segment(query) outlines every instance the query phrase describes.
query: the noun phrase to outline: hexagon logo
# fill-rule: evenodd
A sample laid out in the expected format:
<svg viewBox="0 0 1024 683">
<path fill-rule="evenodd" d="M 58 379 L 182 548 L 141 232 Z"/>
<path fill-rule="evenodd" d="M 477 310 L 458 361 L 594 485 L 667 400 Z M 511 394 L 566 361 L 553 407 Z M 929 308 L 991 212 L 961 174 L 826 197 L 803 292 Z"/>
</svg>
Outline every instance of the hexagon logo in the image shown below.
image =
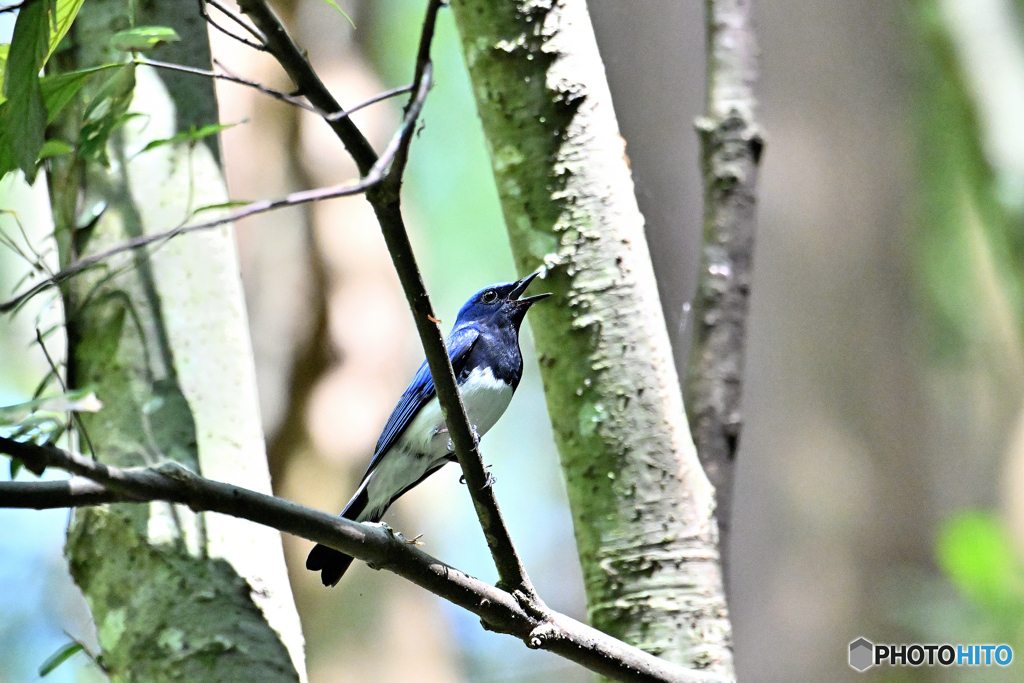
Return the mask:
<svg viewBox="0 0 1024 683">
<path fill-rule="evenodd" d="M 862 672 L 873 666 L 873 644 L 869 641 L 862 637 L 849 644 L 849 665 L 858 671 Z"/>
</svg>

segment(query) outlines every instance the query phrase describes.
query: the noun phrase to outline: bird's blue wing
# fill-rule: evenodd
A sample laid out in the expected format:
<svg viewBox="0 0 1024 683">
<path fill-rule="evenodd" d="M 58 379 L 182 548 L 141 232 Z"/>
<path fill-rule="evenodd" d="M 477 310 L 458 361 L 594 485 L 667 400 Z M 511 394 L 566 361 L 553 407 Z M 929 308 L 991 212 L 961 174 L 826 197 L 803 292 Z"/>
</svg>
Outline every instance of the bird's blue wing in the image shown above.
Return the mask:
<svg viewBox="0 0 1024 683">
<path fill-rule="evenodd" d="M 374 455 L 364 476 L 364 480 L 376 468 L 382 457 L 400 437 L 422 407 L 436 395 L 435 386 L 428 365 L 425 360 L 418 370 L 409 386 L 403 394 L 388 420 L 375 448 Z M 471 327 L 454 329 L 446 341 L 449 356 L 457 377 L 468 355 L 479 336 L 479 332 Z"/>
</svg>

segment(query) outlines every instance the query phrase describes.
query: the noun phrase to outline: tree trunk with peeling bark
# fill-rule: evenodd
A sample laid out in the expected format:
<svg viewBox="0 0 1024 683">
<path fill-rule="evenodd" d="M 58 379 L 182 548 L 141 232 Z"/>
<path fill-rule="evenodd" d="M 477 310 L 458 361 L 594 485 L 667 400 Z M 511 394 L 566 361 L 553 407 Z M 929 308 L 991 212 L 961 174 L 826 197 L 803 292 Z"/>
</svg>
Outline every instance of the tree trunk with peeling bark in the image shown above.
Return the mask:
<svg viewBox="0 0 1024 683">
<path fill-rule="evenodd" d="M 232 232 L 228 227 L 171 241 L 153 253 L 141 249 L 61 284 L 68 335 L 68 382 L 75 387 L 92 387 L 105 406 L 96 414 L 82 415 L 81 446 L 105 463 L 134 467 L 172 459 L 211 478 L 271 491 L 256 400 L 255 376 Z M 302 634 L 292 599 L 278 532 L 215 514 L 195 514 L 185 507 L 153 502 L 148 505 L 119 504 L 74 510 L 65 550 L 73 576 L 90 605 L 101 649 L 98 661 L 114 680 L 167 681 L 193 680 L 293 682 L 305 680 Z M 137 235 L 167 230 L 185 221 L 195 208 L 227 201 L 214 137 L 196 144 L 168 144 L 143 152 L 148 142 L 218 121 L 212 82 L 204 79 L 165 78 L 146 68 L 120 67 L 116 76 L 124 90 L 135 90 L 128 113 L 137 114 L 112 135 L 106 149 L 111 166 L 81 161 L 75 153 L 52 163 L 49 184 L 61 266 Z M 124 59 L 108 47 L 112 33 L 130 27 L 125 3 L 91 0 L 85 4 L 72 30 L 72 48 L 57 55 L 50 70 L 59 73 Z M 161 0 L 139 7 L 135 24 L 173 26 L 183 41 L 168 47 L 175 62 L 211 68 L 206 26 L 192 1 Z M 86 113 L 81 102 L 55 123 L 60 136 L 75 145 Z M 82 230 L 83 214 L 105 205 L 98 221 Z M 103 78 L 88 86 L 95 96 Z"/>
<path fill-rule="evenodd" d="M 747 323 L 756 222 L 756 181 L 764 144 L 760 129 L 754 119 L 755 98 L 753 88 L 757 73 L 757 51 L 753 28 L 753 0 L 707 0 L 708 28 L 707 43 L 708 85 L 707 114 L 696 122 L 701 139 L 704 186 L 704 244 L 698 284 L 693 306 L 694 334 L 685 396 L 691 426 L 701 462 L 717 492 L 716 518 L 719 526 L 724 577 L 728 572 L 735 462 L 742 426 L 741 404 Z"/>
<path fill-rule="evenodd" d="M 718 561 L 717 534 L 713 518 L 714 492 L 702 470 L 690 436 L 644 232 L 603 69 L 584 0 L 493 3 L 476 0 L 452 1 L 516 262 L 521 273 L 547 265 L 546 287 L 555 296 L 531 314 L 550 415 L 565 474 L 593 626 L 675 663 L 732 674 L 731 633 Z"/>
</svg>

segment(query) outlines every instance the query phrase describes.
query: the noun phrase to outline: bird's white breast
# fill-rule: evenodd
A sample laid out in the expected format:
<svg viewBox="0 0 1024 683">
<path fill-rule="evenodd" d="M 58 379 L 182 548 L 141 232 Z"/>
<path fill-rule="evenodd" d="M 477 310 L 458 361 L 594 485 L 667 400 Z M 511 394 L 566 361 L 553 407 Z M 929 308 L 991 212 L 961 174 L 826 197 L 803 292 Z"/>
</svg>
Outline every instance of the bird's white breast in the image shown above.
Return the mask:
<svg viewBox="0 0 1024 683">
<path fill-rule="evenodd" d="M 508 407 L 514 391 L 510 385 L 494 377 L 490 367 L 479 367 L 474 369 L 460 386 L 460 393 L 468 415 L 470 423 L 481 437 L 490 430 Z M 436 395 L 423 407 L 403 434 L 402 439 L 407 447 L 438 457 L 445 455 L 449 452 L 447 445 L 449 437 Z"/>
<path fill-rule="evenodd" d="M 480 437 L 490 430 L 505 411 L 510 403 L 514 390 L 509 384 L 494 377 L 492 370 L 488 368 L 475 368 L 460 387 L 460 393 L 467 411 L 471 425 L 475 426 Z"/>
<path fill-rule="evenodd" d="M 416 482 L 449 453 L 450 439 L 436 395 L 421 409 L 366 482 L 369 498 L 369 504 L 360 519 L 368 518 L 371 511 L 385 508 L 396 494 Z M 460 386 L 460 392 L 471 424 L 481 438 L 496 423 L 510 403 L 513 393 L 512 386 L 495 378 L 490 368 L 476 368 Z"/>
</svg>

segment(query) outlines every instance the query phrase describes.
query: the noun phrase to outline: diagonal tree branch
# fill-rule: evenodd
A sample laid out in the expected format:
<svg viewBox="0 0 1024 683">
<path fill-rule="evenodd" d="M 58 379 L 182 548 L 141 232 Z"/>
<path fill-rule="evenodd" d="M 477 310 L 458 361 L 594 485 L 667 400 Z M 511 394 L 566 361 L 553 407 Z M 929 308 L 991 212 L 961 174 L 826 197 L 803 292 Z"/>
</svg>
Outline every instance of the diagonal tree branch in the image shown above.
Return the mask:
<svg viewBox="0 0 1024 683">
<path fill-rule="evenodd" d="M 420 79 L 416 79 L 412 84 L 405 86 L 399 86 L 380 93 L 346 110 L 333 113 L 322 113 L 323 117 L 328 120 L 333 120 L 347 117 L 356 112 L 366 107 L 392 97 L 414 90 L 415 84 L 420 82 Z"/>
<path fill-rule="evenodd" d="M 726 683 L 727 679 L 704 672 L 691 671 L 659 659 L 548 608 L 525 608 L 517 595 L 477 580 L 419 550 L 385 525 L 360 524 L 275 497 L 201 477 L 171 461 L 155 468 L 119 469 L 50 445 L 41 446 L 0 437 L 0 452 L 18 458 L 30 472 L 40 473 L 50 466 L 93 480 L 91 486 L 76 478 L 68 482 L 0 482 L 0 507 L 53 507 L 59 504 L 87 505 L 115 501 L 136 502 L 162 500 L 186 505 L 196 511 L 213 511 L 242 518 L 321 543 L 364 560 L 373 567 L 392 572 L 479 616 L 485 628 L 517 637 L 532 648 L 550 651 L 606 676 L 622 681 L 690 683 Z"/>
<path fill-rule="evenodd" d="M 226 35 L 240 42 L 260 51 L 266 51 L 265 42 L 265 37 L 235 14 L 215 0 L 200 0 L 200 11 L 205 20 L 212 26 Z M 221 26 L 214 21 L 206 9 L 206 5 L 212 6 L 233 22 L 251 35 L 258 42 L 254 43 L 237 35 Z"/>
<path fill-rule="evenodd" d="M 753 0 L 707 0 L 707 34 L 708 96 L 706 116 L 696 121 L 702 147 L 704 186 L 704 247 L 697 291 L 693 307 L 694 336 L 686 385 L 686 409 L 699 458 L 716 492 L 719 541 L 724 580 L 727 588 L 734 470 L 742 425 L 741 398 L 755 230 L 758 167 L 764 144 L 760 129 L 754 120 L 755 98 L 753 90 L 757 75 L 757 47 L 753 30 Z"/>
<path fill-rule="evenodd" d="M 459 392 L 447 349 L 414 255 L 401 212 L 400 199 L 401 183 L 412 135 L 406 130 L 407 136 L 396 155 L 393 173 L 366 195 L 378 217 L 387 246 L 412 311 L 445 420 L 479 520 L 499 575 L 499 585 L 517 595 L 530 607 L 539 609 L 543 606 L 522 563 L 503 518 Z M 418 51 L 414 81 L 431 72 L 430 51 L 437 14 L 444 3 L 440 0 L 429 1 Z"/>
<path fill-rule="evenodd" d="M 135 63 L 141 65 L 225 81 L 248 87 L 281 101 L 322 116 L 326 120 L 331 121 L 349 116 L 353 113 L 371 105 L 413 90 L 415 85 L 401 86 L 384 91 L 344 111 L 333 113 L 327 113 L 295 96 L 280 91 L 252 80 L 246 79 L 228 72 L 227 68 L 216 60 L 212 61 L 226 73 L 222 73 L 151 59 L 145 59 L 136 57 Z M 421 82 L 418 77 L 415 82 Z"/>
<path fill-rule="evenodd" d="M 377 215 L 384 238 L 412 312 L 436 388 L 440 404 L 481 525 L 499 574 L 499 583 L 523 596 L 527 602 L 541 604 L 516 550 L 500 512 L 462 402 L 442 335 L 412 249 L 402 215 L 400 193 L 403 173 L 413 130 L 406 128 L 403 132 L 391 173 L 384 181 L 367 192 L 367 197 Z M 264 0 L 241 0 L 240 7 L 267 38 L 267 47 L 312 104 L 327 113 L 325 117 L 355 159 L 361 171 L 376 159 L 365 138 L 350 118 L 335 118 L 342 109 L 326 89 L 308 61 Z M 440 0 L 429 0 L 416 61 L 414 84 L 430 74 L 430 51 L 437 14 L 444 3 Z"/>
<path fill-rule="evenodd" d="M 138 57 L 134 60 L 136 64 L 209 78 L 217 80 L 222 80 L 249 87 L 278 100 L 315 113 L 316 109 L 311 105 L 299 98 L 250 80 L 229 74 L 161 61 L 153 59 L 144 59 Z"/>
<path fill-rule="evenodd" d="M 206 0 L 199 0 L 199 6 L 200 12 L 207 24 L 216 30 L 234 40 L 255 50 L 266 52 L 267 48 L 263 43 L 263 37 L 261 36 L 243 21 L 234 14 L 216 3 L 211 3 L 216 7 L 224 14 L 233 21 L 244 28 L 256 38 L 258 42 L 249 39 L 239 35 L 223 26 L 213 18 L 207 9 L 206 5 L 209 4 Z"/>
</svg>

